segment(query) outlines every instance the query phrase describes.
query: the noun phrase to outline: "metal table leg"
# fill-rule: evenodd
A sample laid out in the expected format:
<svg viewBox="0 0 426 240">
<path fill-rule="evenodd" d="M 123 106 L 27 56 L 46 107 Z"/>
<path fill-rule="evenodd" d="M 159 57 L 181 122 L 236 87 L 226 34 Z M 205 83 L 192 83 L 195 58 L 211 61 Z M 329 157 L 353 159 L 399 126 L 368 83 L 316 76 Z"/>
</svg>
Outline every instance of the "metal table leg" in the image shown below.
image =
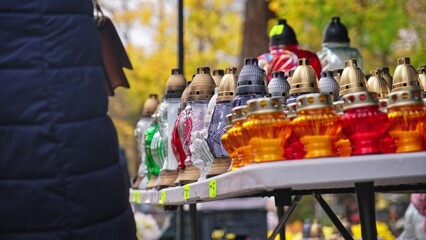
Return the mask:
<svg viewBox="0 0 426 240">
<path fill-rule="evenodd" d="M 196 217 L 197 213 L 196 204 L 189 204 L 189 211 L 190 229 L 190 239 L 193 240 L 197 240 L 197 230 Z"/>
<path fill-rule="evenodd" d="M 176 216 L 177 232 L 177 240 L 183 240 L 185 239 L 184 230 L 184 225 L 185 227 L 184 220 L 184 214 L 183 205 L 180 205 L 178 208 Z"/>
<path fill-rule="evenodd" d="M 284 206 L 279 206 L 278 205 L 277 210 L 278 219 L 281 219 L 284 215 Z M 280 228 L 279 232 L 280 236 L 280 240 L 284 240 L 286 239 L 285 234 L 285 225 L 281 228 Z"/>
<path fill-rule="evenodd" d="M 353 240 L 353 238 L 351 235 L 343 225 L 336 215 L 335 215 L 333 211 L 327 203 L 322 197 L 320 193 L 316 191 L 314 195 L 317 200 L 321 206 L 324 211 L 325 211 L 329 218 L 340 233 L 345 240 Z"/>
<path fill-rule="evenodd" d="M 360 217 L 361 223 L 361 227 L 362 239 L 369 240 L 377 240 L 377 234 L 375 212 L 375 203 L 374 186 L 374 182 L 365 182 L 363 183 L 355 183 L 356 194 L 357 198 Z"/>
<path fill-rule="evenodd" d="M 290 216 L 291 214 L 295 209 L 302 198 L 304 196 L 300 195 L 296 195 L 291 206 L 288 210 L 279 221 L 278 225 L 277 226 L 274 230 L 272 234 L 269 238 L 269 240 L 274 240 L 278 233 L 279 233 L 280 229 L 283 229 L 283 227 L 286 222 Z"/>
</svg>

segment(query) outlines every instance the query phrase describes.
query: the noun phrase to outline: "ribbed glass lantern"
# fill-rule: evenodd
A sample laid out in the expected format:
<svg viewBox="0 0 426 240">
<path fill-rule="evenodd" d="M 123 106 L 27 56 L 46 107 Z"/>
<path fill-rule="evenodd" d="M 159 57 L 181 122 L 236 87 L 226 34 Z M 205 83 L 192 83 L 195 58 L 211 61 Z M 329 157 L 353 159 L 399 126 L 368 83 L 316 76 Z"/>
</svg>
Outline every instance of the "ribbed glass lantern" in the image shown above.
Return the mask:
<svg viewBox="0 0 426 240">
<path fill-rule="evenodd" d="M 389 96 L 389 105 L 388 107 L 389 111 L 388 115 L 389 119 L 389 135 L 394 138 L 397 146 L 396 152 L 408 152 L 421 151 L 425 150 L 423 141 L 426 130 L 426 113 L 422 98 L 422 92 L 419 90 L 402 90 L 391 93 Z"/>
<path fill-rule="evenodd" d="M 157 185 L 159 189 L 172 186 L 174 183 L 178 175 L 178 162 L 172 150 L 172 133 L 178 114 L 181 96 L 186 87 L 186 80 L 179 69 L 172 69 L 171 74 L 166 83 L 166 88 L 163 100 L 159 107 L 158 114 L 159 132 L 163 141 L 165 151 L 164 154 L 164 160 Z"/>
<path fill-rule="evenodd" d="M 317 53 L 322 65 L 322 71 L 332 71 L 336 69 L 340 69 L 345 67 L 345 60 L 350 59 L 355 59 L 358 63 L 362 70 L 363 66 L 363 61 L 358 49 L 350 47 L 350 41 L 347 30 L 345 25 L 341 24 L 340 17 L 332 17 L 329 23 L 325 29 L 324 28 L 322 50 Z"/>
<path fill-rule="evenodd" d="M 301 142 L 305 147 L 306 151 L 305 158 L 310 158 L 329 157 L 336 156 L 335 148 L 334 145 L 340 133 L 342 125 L 340 118 L 334 111 L 332 103 L 332 98 L 330 95 L 322 93 L 315 93 L 311 94 L 307 94 L 300 96 L 296 99 L 298 116 L 293 120 L 294 130 Z"/>
<path fill-rule="evenodd" d="M 192 139 L 193 134 L 197 131 L 203 130 L 204 126 L 204 121 L 207 110 L 207 106 L 209 101 L 214 94 L 215 83 L 210 74 L 210 68 L 206 67 L 199 67 L 195 76 L 191 84 L 186 108 L 182 112 L 179 124 L 179 133 L 184 150 L 187 156 L 185 163 L 186 166 L 182 173 L 183 176 L 177 177 L 180 179 L 179 184 L 185 184 L 191 182 L 197 181 L 200 175 L 200 169 L 204 168 L 205 164 L 204 160 L 200 159 L 197 154 L 195 159 L 192 155 L 200 150 L 195 145 L 191 149 L 191 143 L 198 143 Z M 191 175 L 186 173 L 191 172 Z M 180 171 L 179 175 L 181 175 Z"/>
<path fill-rule="evenodd" d="M 147 129 L 151 126 L 152 120 L 152 115 L 155 111 L 158 105 L 158 98 L 156 94 L 150 94 L 148 99 L 144 102 L 143 110 L 140 118 L 136 125 L 134 133 L 138 151 L 140 158 L 140 163 L 138 171 L 138 177 L 132 187 L 137 188 L 145 188 L 148 181 L 150 177 L 150 173 L 148 177 L 148 173 L 146 160 L 145 145 L 145 133 Z"/>
<path fill-rule="evenodd" d="M 388 133 L 388 118 L 386 114 L 380 111 L 378 98 L 376 93 L 366 92 L 358 92 L 346 94 L 341 98 L 344 102 L 344 115 L 341 117 L 343 124 L 342 130 L 346 137 L 350 140 L 352 148 L 352 155 L 361 155 L 378 153 L 382 153 L 383 151 L 380 145 L 381 141 Z"/>
<path fill-rule="evenodd" d="M 249 143 L 252 152 L 253 162 L 259 163 L 263 162 L 283 160 L 285 158 L 284 153 L 286 142 L 291 133 L 291 124 L 289 120 L 285 119 L 285 115 L 282 106 L 281 99 L 259 98 L 247 102 L 247 119 L 243 124 L 242 131 L 243 129 L 243 136 Z M 243 165 L 248 163 L 243 163 Z"/>
<path fill-rule="evenodd" d="M 249 144 L 248 139 L 243 137 L 242 126 L 246 119 L 247 106 L 240 106 L 232 109 L 232 126 L 227 132 L 227 139 L 225 140 L 223 135 L 222 138 L 223 142 L 230 145 L 227 149 L 233 149 L 232 153 L 236 156 L 232 158 L 231 170 L 235 170 L 251 162 L 252 158 L 251 154 L 251 150 Z"/>
<path fill-rule="evenodd" d="M 232 109 L 231 102 L 235 96 L 235 91 L 237 84 L 238 77 L 236 68 L 226 68 L 224 76 L 220 83 L 218 91 L 218 96 L 216 100 L 211 120 L 208 129 L 207 143 L 213 156 L 213 161 L 212 166 L 207 175 L 209 177 L 215 176 L 227 171 L 230 167 L 231 161 L 228 153 L 223 146 L 221 140 L 222 135 L 225 133 L 226 123 L 226 115 L 230 114 Z"/>
</svg>

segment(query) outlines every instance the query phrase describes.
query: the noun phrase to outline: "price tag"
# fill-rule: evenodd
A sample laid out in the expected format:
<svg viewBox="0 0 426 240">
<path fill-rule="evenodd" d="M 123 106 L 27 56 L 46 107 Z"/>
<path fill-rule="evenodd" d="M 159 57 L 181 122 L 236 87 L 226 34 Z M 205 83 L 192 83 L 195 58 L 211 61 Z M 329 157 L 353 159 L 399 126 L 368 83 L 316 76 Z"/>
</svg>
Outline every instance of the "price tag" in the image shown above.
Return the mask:
<svg viewBox="0 0 426 240">
<path fill-rule="evenodd" d="M 133 190 L 132 189 L 131 196 L 131 202 L 137 203 L 136 202 L 136 194 L 137 192 Z"/>
<path fill-rule="evenodd" d="M 141 201 L 141 192 L 136 192 L 136 203 L 139 203 L 140 205 Z"/>
<path fill-rule="evenodd" d="M 190 196 L 190 185 L 186 184 L 188 185 L 184 185 L 184 200 L 187 200 Z"/>
<path fill-rule="evenodd" d="M 160 195 L 161 193 L 159 203 L 161 204 L 165 204 L 166 200 L 166 191 L 162 191 L 161 190 Z"/>
<path fill-rule="evenodd" d="M 216 198 L 217 189 L 216 186 L 216 180 L 210 180 L 209 183 L 209 197 L 212 198 Z"/>
</svg>

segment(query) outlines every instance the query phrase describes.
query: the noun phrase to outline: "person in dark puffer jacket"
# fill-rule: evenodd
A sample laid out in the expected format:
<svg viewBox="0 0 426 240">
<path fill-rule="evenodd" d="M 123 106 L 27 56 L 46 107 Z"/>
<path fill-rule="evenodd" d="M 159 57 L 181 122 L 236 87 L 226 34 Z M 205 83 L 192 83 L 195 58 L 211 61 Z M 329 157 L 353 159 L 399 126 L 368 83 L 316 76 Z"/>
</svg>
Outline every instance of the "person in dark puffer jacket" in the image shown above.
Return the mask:
<svg viewBox="0 0 426 240">
<path fill-rule="evenodd" d="M 111 119 L 106 115 L 108 99 L 104 85 L 105 79 L 102 63 L 100 39 L 93 17 L 93 8 L 91 0 L 60 1 L 56 0 L 0 0 L 0 240 L 136 240 L 136 233 L 133 215 L 128 199 L 129 190 L 125 187 L 127 183 L 122 167 L 118 163 L 118 142 L 116 132 Z"/>
</svg>

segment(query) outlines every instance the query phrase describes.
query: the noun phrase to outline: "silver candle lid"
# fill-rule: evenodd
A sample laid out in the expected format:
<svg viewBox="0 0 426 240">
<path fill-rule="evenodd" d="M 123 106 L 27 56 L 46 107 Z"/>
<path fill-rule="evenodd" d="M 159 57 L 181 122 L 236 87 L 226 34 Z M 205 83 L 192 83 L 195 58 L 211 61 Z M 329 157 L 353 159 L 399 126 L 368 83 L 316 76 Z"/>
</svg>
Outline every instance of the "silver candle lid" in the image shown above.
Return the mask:
<svg viewBox="0 0 426 240">
<path fill-rule="evenodd" d="M 348 109 L 361 107 L 374 106 L 378 106 L 379 104 L 377 93 L 365 91 L 361 92 L 356 92 L 347 94 L 342 97 L 343 103 L 344 101 L 343 108 L 344 110 L 348 110 Z"/>
<path fill-rule="evenodd" d="M 297 112 L 299 112 L 305 110 L 323 108 L 332 107 L 333 100 L 331 95 L 323 93 L 312 93 L 310 94 L 305 94 L 300 96 L 296 98 L 297 108 Z"/>
<path fill-rule="evenodd" d="M 244 120 L 246 119 L 247 110 L 247 106 L 245 105 L 241 106 L 240 106 L 232 108 L 232 121 L 233 123 L 237 121 Z"/>
<path fill-rule="evenodd" d="M 395 107 L 401 106 L 414 105 L 419 104 L 423 104 L 423 95 L 421 90 L 398 90 L 400 91 L 396 91 L 389 94 L 388 109 Z"/>
<path fill-rule="evenodd" d="M 254 99 L 247 101 L 247 116 L 254 114 L 268 113 L 283 112 L 282 104 L 282 100 L 281 99 L 273 98 L 256 98 L 258 99 Z"/>
</svg>

